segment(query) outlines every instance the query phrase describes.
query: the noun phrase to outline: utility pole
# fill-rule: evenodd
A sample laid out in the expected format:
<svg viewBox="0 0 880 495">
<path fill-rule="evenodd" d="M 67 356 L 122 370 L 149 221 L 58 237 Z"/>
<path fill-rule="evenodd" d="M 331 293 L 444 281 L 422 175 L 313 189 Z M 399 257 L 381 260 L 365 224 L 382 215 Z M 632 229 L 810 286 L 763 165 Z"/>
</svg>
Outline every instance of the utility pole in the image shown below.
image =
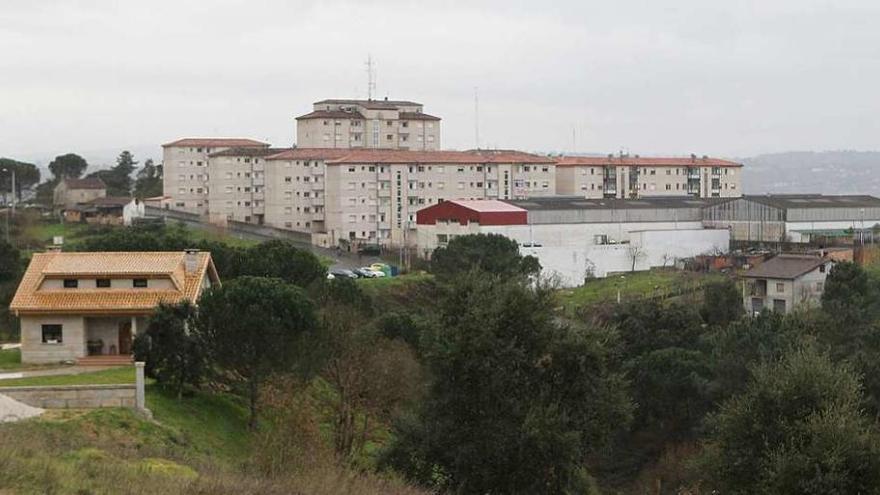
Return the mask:
<svg viewBox="0 0 880 495">
<path fill-rule="evenodd" d="M 475 127 L 475 145 L 476 149 L 480 149 L 479 123 L 479 106 L 478 87 L 474 87 L 474 111 L 475 119 L 474 123 Z"/>
</svg>

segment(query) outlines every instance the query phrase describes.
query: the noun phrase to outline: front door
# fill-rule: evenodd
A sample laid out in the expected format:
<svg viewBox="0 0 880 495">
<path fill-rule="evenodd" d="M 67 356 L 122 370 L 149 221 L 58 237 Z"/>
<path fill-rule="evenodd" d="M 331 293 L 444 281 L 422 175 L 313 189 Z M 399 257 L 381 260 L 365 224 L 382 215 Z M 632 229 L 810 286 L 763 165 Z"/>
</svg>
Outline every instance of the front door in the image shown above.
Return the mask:
<svg viewBox="0 0 880 495">
<path fill-rule="evenodd" d="M 122 355 L 126 355 L 131 354 L 132 344 L 132 325 L 130 321 L 119 322 L 118 337 L 119 347 L 118 352 Z"/>
</svg>

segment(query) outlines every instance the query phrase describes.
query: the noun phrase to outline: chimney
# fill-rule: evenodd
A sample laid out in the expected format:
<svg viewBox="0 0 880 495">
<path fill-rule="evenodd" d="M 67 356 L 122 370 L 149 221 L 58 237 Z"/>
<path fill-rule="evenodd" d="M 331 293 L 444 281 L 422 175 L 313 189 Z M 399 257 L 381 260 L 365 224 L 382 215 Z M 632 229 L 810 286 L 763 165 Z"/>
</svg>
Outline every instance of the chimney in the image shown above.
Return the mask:
<svg viewBox="0 0 880 495">
<path fill-rule="evenodd" d="M 190 248 L 185 250 L 184 265 L 185 263 L 185 270 L 188 274 L 196 271 L 198 267 L 199 250 Z"/>
</svg>

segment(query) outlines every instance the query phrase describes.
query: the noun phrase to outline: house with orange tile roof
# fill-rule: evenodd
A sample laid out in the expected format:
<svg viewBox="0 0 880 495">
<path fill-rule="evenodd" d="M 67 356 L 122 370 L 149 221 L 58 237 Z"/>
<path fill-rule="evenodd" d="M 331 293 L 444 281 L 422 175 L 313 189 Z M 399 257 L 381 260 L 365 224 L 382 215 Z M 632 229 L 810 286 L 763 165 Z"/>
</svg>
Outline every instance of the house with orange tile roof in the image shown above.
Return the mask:
<svg viewBox="0 0 880 495">
<path fill-rule="evenodd" d="M 145 328 L 146 319 L 160 303 L 196 302 L 203 291 L 221 282 L 209 253 L 192 250 L 177 252 L 66 252 L 54 251 L 34 254 L 9 308 L 21 321 L 22 363 L 47 363 L 76 361 L 82 364 L 107 363 L 107 358 L 121 363 L 130 361 L 134 336 Z"/>
</svg>

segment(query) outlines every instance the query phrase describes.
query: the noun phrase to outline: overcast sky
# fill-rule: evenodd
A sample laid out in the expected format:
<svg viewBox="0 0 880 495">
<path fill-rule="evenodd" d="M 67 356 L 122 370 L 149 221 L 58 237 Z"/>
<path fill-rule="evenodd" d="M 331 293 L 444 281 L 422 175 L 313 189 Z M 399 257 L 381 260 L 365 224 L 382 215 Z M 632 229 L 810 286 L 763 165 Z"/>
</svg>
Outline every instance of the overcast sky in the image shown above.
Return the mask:
<svg viewBox="0 0 880 495">
<path fill-rule="evenodd" d="M 731 157 L 786 150 L 878 149 L 880 104 L 880 2 L 851 0 L 615 1 L 444 2 L 366 1 L 103 1 L 3 0 L 0 9 L 0 156 L 34 158 L 70 151 L 91 154 L 128 147 L 160 157 L 159 144 L 183 136 L 243 136 L 265 139 L 278 146 L 293 144 L 295 116 L 309 111 L 314 100 L 366 96 L 366 55 L 377 62 L 377 96 L 422 101 L 426 112 L 442 117 L 442 146 L 452 149 L 474 147 L 474 87 L 479 88 L 481 145 L 544 151 L 614 152 L 622 148 L 640 154 L 706 154 Z"/>
</svg>

